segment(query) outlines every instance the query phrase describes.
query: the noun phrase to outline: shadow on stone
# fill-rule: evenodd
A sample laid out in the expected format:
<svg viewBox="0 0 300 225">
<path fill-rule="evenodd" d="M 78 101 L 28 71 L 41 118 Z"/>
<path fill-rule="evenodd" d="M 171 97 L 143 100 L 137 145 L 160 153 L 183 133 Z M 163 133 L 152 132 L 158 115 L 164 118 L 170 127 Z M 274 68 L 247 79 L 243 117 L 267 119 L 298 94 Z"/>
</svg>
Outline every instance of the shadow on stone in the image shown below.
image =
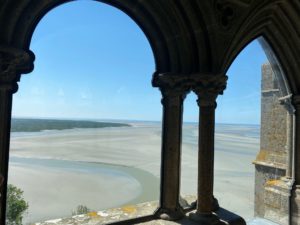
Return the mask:
<svg viewBox="0 0 300 225">
<path fill-rule="evenodd" d="M 216 212 L 215 210 L 216 215 L 220 218 L 220 220 L 226 224 L 235 225 L 246 225 L 246 223 L 244 219 L 240 216 L 227 210 L 223 208 L 219 208 Z"/>
<path fill-rule="evenodd" d="M 214 212 L 216 217 L 218 217 L 219 218 L 218 225 L 246 225 L 246 223 L 243 218 L 225 209 L 221 208 L 218 209 L 218 210 Z M 181 224 L 184 225 L 195 225 L 200 224 L 204 225 L 206 223 L 196 222 L 192 220 L 188 217 L 184 217 L 183 219 L 176 221 L 169 221 L 155 220 L 144 223 L 141 224 L 148 225 L 162 225 L 160 224 L 167 225 Z"/>
</svg>

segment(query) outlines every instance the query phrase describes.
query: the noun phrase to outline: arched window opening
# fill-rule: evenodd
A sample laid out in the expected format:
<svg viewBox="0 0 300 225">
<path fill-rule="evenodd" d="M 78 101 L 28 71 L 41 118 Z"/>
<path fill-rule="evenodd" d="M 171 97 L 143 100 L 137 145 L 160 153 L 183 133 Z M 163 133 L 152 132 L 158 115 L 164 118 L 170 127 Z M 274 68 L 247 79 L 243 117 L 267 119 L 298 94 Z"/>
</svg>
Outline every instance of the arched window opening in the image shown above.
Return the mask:
<svg viewBox="0 0 300 225">
<path fill-rule="evenodd" d="M 150 214 L 156 209 L 159 196 L 159 189 L 161 138 L 161 116 L 160 93 L 151 86 L 151 76 L 155 68 L 153 57 L 149 43 L 137 25 L 124 14 L 112 7 L 94 1 L 78 1 L 59 6 L 46 15 L 37 26 L 31 44 L 31 50 L 36 54 L 35 69 L 30 75 L 22 77 L 18 93 L 14 94 L 10 154 L 9 183 L 23 190 L 23 196 L 29 207 L 23 218 L 23 224 L 40 222 L 65 218 L 66 223 L 72 224 L 77 219 L 83 219 L 77 214 L 83 214 L 88 219 L 99 219 L 99 222 L 107 223 Z M 156 200 L 148 210 L 140 211 L 137 204 Z M 107 209 L 117 208 L 118 215 L 111 219 Z"/>
<path fill-rule="evenodd" d="M 198 119 L 199 109 L 196 103 L 198 97 L 194 93 L 190 93 L 186 98 L 184 104 L 183 122 L 182 139 L 182 149 L 181 182 L 181 197 L 185 199 L 189 204 L 191 204 L 196 201 L 197 191 L 197 169 L 198 161 L 197 157 L 198 153 Z M 186 203 L 184 201 L 182 204 Z"/>
<path fill-rule="evenodd" d="M 289 196 L 292 180 L 292 156 L 293 114 L 290 102 L 290 93 L 280 66 L 267 42 L 262 37 L 251 43 L 240 53 L 231 66 L 227 73 L 229 79 L 223 96 L 219 96 L 216 118 L 215 147 L 215 178 L 214 193 L 220 204 L 241 216 L 251 224 L 264 219 L 281 224 L 289 224 Z"/>
</svg>

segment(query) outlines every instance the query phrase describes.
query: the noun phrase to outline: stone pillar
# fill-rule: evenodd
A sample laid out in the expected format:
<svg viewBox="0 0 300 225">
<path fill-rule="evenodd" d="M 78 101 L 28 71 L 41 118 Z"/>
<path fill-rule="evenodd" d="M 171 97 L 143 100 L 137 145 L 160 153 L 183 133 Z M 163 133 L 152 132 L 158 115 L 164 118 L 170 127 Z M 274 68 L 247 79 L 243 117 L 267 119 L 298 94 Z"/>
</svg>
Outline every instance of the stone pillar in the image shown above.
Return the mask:
<svg viewBox="0 0 300 225">
<path fill-rule="evenodd" d="M 254 208 L 255 216 L 270 220 L 280 224 L 288 224 L 289 216 L 289 206 L 290 192 L 292 184 L 291 173 L 291 164 L 293 148 L 293 135 L 292 124 L 293 110 L 291 104 L 291 95 L 289 94 L 282 96 L 283 92 L 281 87 L 282 85 L 279 81 L 270 64 L 262 64 L 262 71 L 261 96 L 261 116 L 260 149 L 253 163 L 255 166 L 255 201 Z"/>
<path fill-rule="evenodd" d="M 291 94 L 286 96 L 278 98 L 279 101 L 281 105 L 283 105 L 286 110 L 286 143 L 285 147 L 287 156 L 286 157 L 286 168 L 285 179 L 290 181 L 293 177 L 293 145 L 294 138 L 293 140 L 294 130 L 294 112 L 295 112 L 294 108 L 292 104 L 292 98 L 291 100 L 292 95 Z"/>
<path fill-rule="evenodd" d="M 215 224 L 219 222 L 218 217 L 213 212 L 215 209 L 213 191 L 214 169 L 214 143 L 215 121 L 215 117 L 216 99 L 218 95 L 223 93 L 223 91 L 226 87 L 227 76 L 223 75 L 199 75 L 196 79 L 196 86 L 192 88 L 198 97 L 198 104 L 200 109 L 199 118 L 199 132 L 198 155 L 198 190 L 197 209 L 195 214 L 191 214 L 191 219 L 201 223 L 202 224 Z"/>
<path fill-rule="evenodd" d="M 167 74 L 155 74 L 153 78 L 153 86 L 160 88 L 162 94 L 163 116 L 162 138 L 161 173 L 161 183 L 160 206 L 156 213 L 161 218 L 167 220 L 176 220 L 183 217 L 184 213 L 179 203 L 180 187 L 181 144 L 182 132 L 183 101 L 188 91 L 180 81 L 182 80 L 180 76 L 176 76 Z"/>
<path fill-rule="evenodd" d="M 295 225 L 299 225 L 300 223 L 300 168 L 300 117 L 300 95 L 296 95 L 298 96 L 293 96 L 293 98 L 292 103 L 295 109 L 295 133 L 294 162 L 294 183 L 292 191 L 291 202 L 291 224 Z"/>
<path fill-rule="evenodd" d="M 12 101 L 12 96 L 17 90 L 18 85 L 17 84 L 20 78 L 20 73 L 27 73 L 33 70 L 33 66 L 34 56 L 32 52 L 26 52 L 22 50 L 17 49 L 5 46 L 0 46 L 0 180 L 0 224 L 5 224 L 6 206 L 7 183 L 8 173 L 9 152 L 10 136 L 11 117 Z"/>
<path fill-rule="evenodd" d="M 286 101 L 288 102 L 282 103 L 284 104 L 287 111 L 286 126 L 286 149 L 287 153 L 286 172 L 286 178 L 288 179 L 292 179 L 293 177 L 293 141 L 294 129 L 294 107 L 292 106 L 290 101 Z"/>
</svg>

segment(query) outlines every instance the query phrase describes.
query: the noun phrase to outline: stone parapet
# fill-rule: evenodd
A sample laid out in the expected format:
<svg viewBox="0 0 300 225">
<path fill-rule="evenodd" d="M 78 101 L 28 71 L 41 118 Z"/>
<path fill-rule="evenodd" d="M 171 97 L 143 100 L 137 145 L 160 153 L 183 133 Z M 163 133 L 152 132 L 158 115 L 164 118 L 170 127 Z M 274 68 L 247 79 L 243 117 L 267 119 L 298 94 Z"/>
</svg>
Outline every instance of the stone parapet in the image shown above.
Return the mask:
<svg viewBox="0 0 300 225">
<path fill-rule="evenodd" d="M 98 211 L 93 211 L 86 214 L 76 215 L 69 218 L 64 218 L 54 219 L 43 222 L 37 223 L 32 224 L 35 225 L 64 225 L 68 224 L 85 225 L 95 225 L 106 224 L 119 221 L 140 217 L 147 215 L 151 215 L 158 206 L 158 202 L 154 201 L 156 202 L 151 202 L 143 203 L 135 205 L 128 205 L 118 208 L 111 209 Z"/>
<path fill-rule="evenodd" d="M 142 203 L 134 205 L 125 205 L 121 207 L 117 208 L 110 209 L 98 211 L 92 211 L 85 214 L 75 215 L 71 217 L 65 218 L 52 219 L 47 221 L 35 223 L 31 225 L 65 225 L 69 224 L 76 225 L 96 225 L 107 224 L 137 218 L 153 215 L 154 211 L 158 208 L 158 201 L 153 201 L 151 202 Z M 191 207 L 192 202 L 195 202 L 197 196 L 188 195 L 183 198 L 180 198 L 180 203 L 183 209 L 187 209 Z"/>
<path fill-rule="evenodd" d="M 138 204 L 136 205 L 129 205 L 118 208 L 111 209 L 99 211 L 90 212 L 86 214 L 78 215 L 68 218 L 53 219 L 43 222 L 32 224 L 33 225 L 99 225 L 116 223 L 121 224 L 130 224 L 153 225 L 179 225 L 177 224 L 195 225 L 200 224 L 189 219 L 189 215 L 193 209 L 193 206 L 195 206 L 195 202 L 196 196 L 189 195 L 184 197 L 184 199 L 181 198 L 180 203 L 186 212 L 186 216 L 179 221 L 174 222 L 170 221 L 162 220 L 153 216 L 153 211 L 157 208 L 158 202 L 156 201 Z M 220 208 L 213 212 L 220 220 L 218 225 L 246 225 L 245 221 L 239 216 L 222 208 Z M 147 218 L 145 219 L 138 219 L 134 221 L 133 220 L 129 221 L 129 219 L 133 219 L 138 218 Z"/>
<path fill-rule="evenodd" d="M 288 224 L 289 222 L 289 202 L 291 183 L 287 180 L 268 180 L 265 184 L 265 194 L 264 199 L 265 209 L 265 213 L 264 218 L 271 220 L 280 224 Z"/>
</svg>

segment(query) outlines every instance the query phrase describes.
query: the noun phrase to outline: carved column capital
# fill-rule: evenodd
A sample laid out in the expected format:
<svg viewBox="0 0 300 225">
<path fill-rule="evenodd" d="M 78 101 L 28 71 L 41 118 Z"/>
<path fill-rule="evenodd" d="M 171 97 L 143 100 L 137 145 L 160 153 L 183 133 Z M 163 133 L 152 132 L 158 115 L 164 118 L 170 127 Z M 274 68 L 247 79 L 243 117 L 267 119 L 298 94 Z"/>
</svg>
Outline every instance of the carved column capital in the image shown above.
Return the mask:
<svg viewBox="0 0 300 225">
<path fill-rule="evenodd" d="M 30 51 L 24 51 L 24 50 L 11 47 L 7 46 L 0 46 L 0 88 L 11 89 L 14 93 L 17 89 L 17 82 L 19 81 L 21 73 L 28 73 L 32 71 L 33 69 L 33 63 L 35 58 L 33 53 Z"/>
<path fill-rule="evenodd" d="M 172 97 L 180 96 L 184 99 L 186 95 L 190 90 L 191 89 L 191 85 L 187 80 L 188 75 L 181 75 L 168 73 L 164 73 L 160 74 L 156 73 L 153 76 L 152 83 L 153 87 L 158 87 L 161 91 L 164 97 L 169 96 L 167 97 Z"/>
<path fill-rule="evenodd" d="M 226 75 L 220 74 L 216 75 L 210 74 L 197 74 L 193 76 L 194 81 L 193 90 L 198 97 L 198 101 L 197 101 L 199 106 L 216 106 L 216 99 L 219 94 L 222 94 L 226 87 L 228 78 Z"/>
</svg>

